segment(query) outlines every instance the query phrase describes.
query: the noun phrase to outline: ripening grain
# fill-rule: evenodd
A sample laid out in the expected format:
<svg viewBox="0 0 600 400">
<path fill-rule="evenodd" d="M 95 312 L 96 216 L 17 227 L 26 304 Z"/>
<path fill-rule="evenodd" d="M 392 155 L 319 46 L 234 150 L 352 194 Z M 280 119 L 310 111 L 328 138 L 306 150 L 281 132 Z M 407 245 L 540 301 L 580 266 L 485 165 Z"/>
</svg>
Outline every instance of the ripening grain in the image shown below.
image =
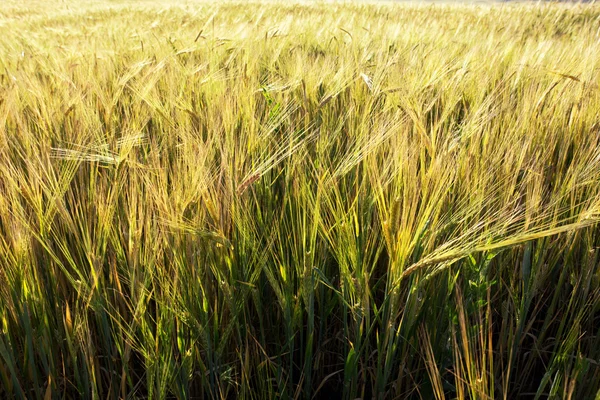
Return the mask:
<svg viewBox="0 0 600 400">
<path fill-rule="evenodd" d="M 540 4 L 240 3 L 93 1 L 89 3 L 11 0 L 0 5 L 0 397 L 21 399 L 106 398 L 251 399 L 281 398 L 408 399 L 599 399 L 600 388 L 600 7 L 593 5 Z"/>
</svg>

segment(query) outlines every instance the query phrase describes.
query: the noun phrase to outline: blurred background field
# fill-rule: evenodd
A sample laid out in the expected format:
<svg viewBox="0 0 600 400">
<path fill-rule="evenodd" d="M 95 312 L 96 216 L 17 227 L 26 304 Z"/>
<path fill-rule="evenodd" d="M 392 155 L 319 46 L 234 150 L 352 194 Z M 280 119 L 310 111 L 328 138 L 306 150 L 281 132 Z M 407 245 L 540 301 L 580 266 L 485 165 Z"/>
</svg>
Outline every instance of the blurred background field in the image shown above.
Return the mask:
<svg viewBox="0 0 600 400">
<path fill-rule="evenodd" d="M 533 3 L 492 4 L 263 2 L 241 3 L 92 1 L 88 2 L 8 1 L 0 5 L 0 397 L 26 399 L 94 398 L 261 399 L 269 398 L 420 399 L 600 399 L 600 7 L 593 5 Z"/>
</svg>

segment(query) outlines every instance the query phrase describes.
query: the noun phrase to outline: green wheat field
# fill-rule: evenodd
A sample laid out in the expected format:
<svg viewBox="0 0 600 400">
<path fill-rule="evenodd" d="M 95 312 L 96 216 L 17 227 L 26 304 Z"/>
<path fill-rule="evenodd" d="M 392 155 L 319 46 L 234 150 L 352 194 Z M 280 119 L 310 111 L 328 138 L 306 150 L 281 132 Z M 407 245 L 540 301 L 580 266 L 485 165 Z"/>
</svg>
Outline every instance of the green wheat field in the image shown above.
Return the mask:
<svg viewBox="0 0 600 400">
<path fill-rule="evenodd" d="M 600 5 L 533 3 L 446 3 L 226 2 L 98 0 L 94 1 L 6 0 L 0 6 L 0 398 L 5 399 L 578 399 L 600 400 Z"/>
</svg>

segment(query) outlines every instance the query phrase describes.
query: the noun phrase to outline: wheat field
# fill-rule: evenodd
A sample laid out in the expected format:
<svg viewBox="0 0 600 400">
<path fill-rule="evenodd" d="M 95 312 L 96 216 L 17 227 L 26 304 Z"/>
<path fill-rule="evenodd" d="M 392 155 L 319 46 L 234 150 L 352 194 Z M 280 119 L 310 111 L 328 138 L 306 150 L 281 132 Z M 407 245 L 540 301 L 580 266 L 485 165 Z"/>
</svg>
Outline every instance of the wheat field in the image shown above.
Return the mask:
<svg viewBox="0 0 600 400">
<path fill-rule="evenodd" d="M 229 2 L 97 0 L 92 2 L 7 0 L 0 7 L 0 398 L 40 399 L 600 399 L 600 5 L 542 3 Z"/>
</svg>

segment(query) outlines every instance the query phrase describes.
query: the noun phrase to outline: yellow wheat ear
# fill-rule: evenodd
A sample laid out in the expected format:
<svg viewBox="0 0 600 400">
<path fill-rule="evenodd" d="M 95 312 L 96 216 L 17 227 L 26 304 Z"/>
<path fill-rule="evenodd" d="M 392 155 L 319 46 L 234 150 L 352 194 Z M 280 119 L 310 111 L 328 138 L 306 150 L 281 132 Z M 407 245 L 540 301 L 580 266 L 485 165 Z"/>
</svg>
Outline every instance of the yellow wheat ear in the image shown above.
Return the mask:
<svg viewBox="0 0 600 400">
<path fill-rule="evenodd" d="M 126 159 L 129 153 L 134 147 L 143 145 L 146 141 L 145 135 L 141 134 L 126 135 L 119 138 L 116 142 L 115 146 L 112 146 L 108 143 L 103 143 L 85 146 L 79 145 L 73 145 L 71 149 L 67 148 L 51 148 L 51 157 L 59 159 L 92 162 L 109 165 L 119 165 L 122 161 Z M 110 146 L 115 149 L 110 150 Z"/>
</svg>

